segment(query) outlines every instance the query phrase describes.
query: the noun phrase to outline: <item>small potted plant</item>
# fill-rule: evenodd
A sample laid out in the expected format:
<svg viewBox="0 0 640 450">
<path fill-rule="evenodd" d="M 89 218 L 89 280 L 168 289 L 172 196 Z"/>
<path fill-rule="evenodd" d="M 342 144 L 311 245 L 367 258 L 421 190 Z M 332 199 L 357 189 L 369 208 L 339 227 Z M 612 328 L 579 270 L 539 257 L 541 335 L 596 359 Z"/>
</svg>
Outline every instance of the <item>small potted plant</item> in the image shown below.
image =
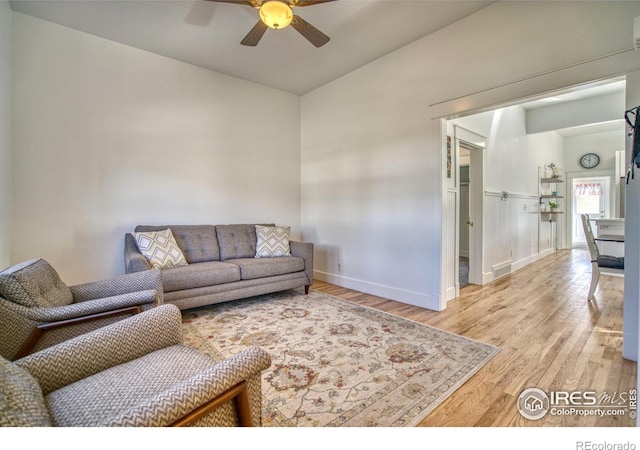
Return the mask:
<svg viewBox="0 0 640 450">
<path fill-rule="evenodd" d="M 559 177 L 559 173 L 560 171 L 558 167 L 553 162 L 548 164 L 547 169 L 551 171 L 552 173 L 552 178 L 557 178 Z"/>
<path fill-rule="evenodd" d="M 559 207 L 559 204 L 553 201 L 550 201 L 549 204 L 550 211 L 553 212 L 557 211 Z"/>
</svg>

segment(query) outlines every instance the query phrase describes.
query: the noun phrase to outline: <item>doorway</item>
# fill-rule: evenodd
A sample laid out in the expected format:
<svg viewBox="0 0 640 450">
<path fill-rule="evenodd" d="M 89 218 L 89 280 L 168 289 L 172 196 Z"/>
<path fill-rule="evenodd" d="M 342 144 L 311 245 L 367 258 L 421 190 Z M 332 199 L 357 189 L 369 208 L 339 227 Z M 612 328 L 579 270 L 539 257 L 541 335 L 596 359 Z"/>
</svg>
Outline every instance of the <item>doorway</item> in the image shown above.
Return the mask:
<svg viewBox="0 0 640 450">
<path fill-rule="evenodd" d="M 470 208 L 470 150 L 464 145 L 459 145 L 459 171 L 460 181 L 459 185 L 460 199 L 458 226 L 459 242 L 458 249 L 459 271 L 458 280 L 460 290 L 469 284 L 469 278 L 470 267 L 469 258 L 470 249 L 469 240 L 469 228 L 471 223 Z"/>
<path fill-rule="evenodd" d="M 454 189 L 450 192 L 455 192 L 456 196 L 455 209 L 456 224 L 455 237 L 455 266 L 454 270 L 455 278 L 455 294 L 454 298 L 459 296 L 460 289 L 471 284 L 482 284 L 483 241 L 482 236 L 483 197 L 484 147 L 486 138 L 457 124 L 453 124 L 452 129 L 455 156 L 454 160 L 455 168 Z"/>
<path fill-rule="evenodd" d="M 581 214 L 587 214 L 592 222 L 592 227 L 595 231 L 595 219 L 610 217 L 610 177 L 583 177 L 583 178 L 573 178 L 571 192 L 572 209 L 571 232 L 572 246 L 577 247 L 586 247 L 587 243 L 584 234 L 581 218 Z"/>
</svg>

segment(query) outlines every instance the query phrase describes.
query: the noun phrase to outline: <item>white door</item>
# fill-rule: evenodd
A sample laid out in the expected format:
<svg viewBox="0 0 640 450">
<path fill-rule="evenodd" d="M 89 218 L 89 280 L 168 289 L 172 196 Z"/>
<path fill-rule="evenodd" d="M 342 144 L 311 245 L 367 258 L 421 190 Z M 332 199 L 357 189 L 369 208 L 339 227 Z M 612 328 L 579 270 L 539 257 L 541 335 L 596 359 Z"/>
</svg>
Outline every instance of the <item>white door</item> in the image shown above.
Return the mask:
<svg viewBox="0 0 640 450">
<path fill-rule="evenodd" d="M 588 214 L 592 222 L 593 233 L 597 233 L 595 219 L 600 218 L 609 218 L 609 187 L 610 181 L 608 177 L 591 177 L 589 178 L 577 178 L 573 179 L 571 195 L 572 197 L 572 240 L 573 246 L 585 247 L 586 243 L 581 218 L 581 214 Z"/>
</svg>

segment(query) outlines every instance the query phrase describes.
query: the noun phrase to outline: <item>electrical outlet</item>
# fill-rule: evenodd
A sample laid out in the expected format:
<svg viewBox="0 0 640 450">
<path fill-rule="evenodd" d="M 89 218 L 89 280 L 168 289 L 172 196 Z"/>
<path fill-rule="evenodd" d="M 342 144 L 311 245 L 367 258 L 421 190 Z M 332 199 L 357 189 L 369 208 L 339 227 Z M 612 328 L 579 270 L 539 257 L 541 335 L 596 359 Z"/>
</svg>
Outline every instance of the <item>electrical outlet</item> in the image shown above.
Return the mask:
<svg viewBox="0 0 640 450">
<path fill-rule="evenodd" d="M 340 272 L 342 272 L 343 268 L 343 264 L 342 262 L 338 262 L 337 265 L 337 270 Z"/>
</svg>

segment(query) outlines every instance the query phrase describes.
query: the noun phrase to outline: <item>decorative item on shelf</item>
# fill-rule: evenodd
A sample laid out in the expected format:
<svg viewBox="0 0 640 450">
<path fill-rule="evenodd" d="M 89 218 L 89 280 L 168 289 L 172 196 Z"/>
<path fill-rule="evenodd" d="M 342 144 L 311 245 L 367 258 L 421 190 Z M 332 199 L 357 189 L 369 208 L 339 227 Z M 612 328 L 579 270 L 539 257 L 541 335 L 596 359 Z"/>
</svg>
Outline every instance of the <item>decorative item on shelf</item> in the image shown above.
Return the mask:
<svg viewBox="0 0 640 450">
<path fill-rule="evenodd" d="M 550 171 L 552 172 L 552 178 L 559 178 L 560 173 L 560 169 L 557 167 L 555 163 L 552 162 L 548 164 L 546 168 Z"/>
<path fill-rule="evenodd" d="M 559 207 L 559 204 L 555 202 L 551 201 L 550 200 L 549 205 L 550 211 L 553 212 L 557 211 Z"/>
<path fill-rule="evenodd" d="M 552 191 L 552 195 L 555 196 L 559 195 L 558 194 L 558 191 Z"/>
</svg>

